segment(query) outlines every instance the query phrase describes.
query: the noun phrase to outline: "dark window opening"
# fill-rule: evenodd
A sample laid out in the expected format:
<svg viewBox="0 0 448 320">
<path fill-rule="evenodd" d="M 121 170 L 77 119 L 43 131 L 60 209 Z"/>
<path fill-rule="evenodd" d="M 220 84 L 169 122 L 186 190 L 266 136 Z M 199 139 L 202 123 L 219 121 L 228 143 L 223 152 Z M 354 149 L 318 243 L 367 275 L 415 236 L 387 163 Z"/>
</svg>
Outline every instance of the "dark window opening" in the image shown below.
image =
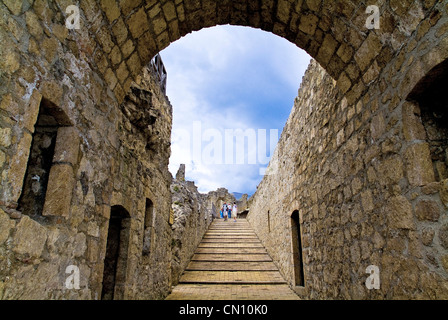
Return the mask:
<svg viewBox="0 0 448 320">
<path fill-rule="evenodd" d="M 302 246 L 300 226 L 300 220 L 299 213 L 296 209 L 291 216 L 291 232 L 293 255 L 295 283 L 296 286 L 304 286 L 305 281 L 304 280 L 303 260 L 302 255 Z"/>
<path fill-rule="evenodd" d="M 111 209 L 111 214 L 109 224 L 106 248 L 106 254 L 104 262 L 104 267 L 101 300 L 120 300 L 124 298 L 124 293 L 126 278 L 128 254 L 130 230 L 130 217 L 128 212 L 121 206 L 113 206 Z"/>
<path fill-rule="evenodd" d="M 419 83 L 418 83 L 409 96 L 408 100 L 418 105 L 423 126 L 425 127 L 427 141 L 429 145 L 434 168 L 436 181 L 440 181 L 448 178 L 448 100 L 446 91 L 448 87 L 448 59 L 433 68 Z"/>
<path fill-rule="evenodd" d="M 149 255 L 151 250 L 151 241 L 153 225 L 154 209 L 153 203 L 150 199 L 146 199 L 146 204 L 145 215 L 144 226 L 143 245 L 142 254 L 145 255 Z"/>
<path fill-rule="evenodd" d="M 269 233 L 271 232 L 270 221 L 270 212 L 268 209 L 267 216 L 268 231 Z"/>
<path fill-rule="evenodd" d="M 70 121 L 62 110 L 47 100 L 42 99 L 39 109 L 38 117 L 35 125 L 24 181 L 21 195 L 18 202 L 18 209 L 24 214 L 36 219 L 43 219 L 42 214 L 44 205 L 50 170 L 53 163 L 58 128 L 64 126 L 71 126 Z"/>
</svg>

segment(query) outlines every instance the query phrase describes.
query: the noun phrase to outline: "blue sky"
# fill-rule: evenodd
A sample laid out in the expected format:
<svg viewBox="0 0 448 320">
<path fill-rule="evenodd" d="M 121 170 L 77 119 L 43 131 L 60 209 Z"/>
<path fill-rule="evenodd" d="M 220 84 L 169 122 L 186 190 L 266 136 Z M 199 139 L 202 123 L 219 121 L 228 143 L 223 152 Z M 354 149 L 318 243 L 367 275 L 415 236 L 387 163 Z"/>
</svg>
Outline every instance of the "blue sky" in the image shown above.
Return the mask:
<svg viewBox="0 0 448 320">
<path fill-rule="evenodd" d="M 186 163 L 186 180 L 194 181 L 200 192 L 205 193 L 224 186 L 228 191 L 253 194 L 262 178 L 259 168 L 266 167 L 258 154 L 266 150 L 266 156 L 270 156 L 270 139 L 277 141 L 290 113 L 304 73 L 311 59 L 308 54 L 291 43 L 270 33 L 248 27 L 219 26 L 192 33 L 173 43 L 160 53 L 168 73 L 167 94 L 174 110 L 171 154 L 169 169 L 174 176 L 180 164 Z M 244 146 L 229 134 L 240 136 L 241 131 L 250 135 Z M 244 149 L 244 162 L 236 160 Z M 263 139 L 265 135 L 266 143 L 263 149 Z M 277 129 L 278 135 L 270 131 Z M 267 134 L 258 130 L 265 129 Z"/>
</svg>

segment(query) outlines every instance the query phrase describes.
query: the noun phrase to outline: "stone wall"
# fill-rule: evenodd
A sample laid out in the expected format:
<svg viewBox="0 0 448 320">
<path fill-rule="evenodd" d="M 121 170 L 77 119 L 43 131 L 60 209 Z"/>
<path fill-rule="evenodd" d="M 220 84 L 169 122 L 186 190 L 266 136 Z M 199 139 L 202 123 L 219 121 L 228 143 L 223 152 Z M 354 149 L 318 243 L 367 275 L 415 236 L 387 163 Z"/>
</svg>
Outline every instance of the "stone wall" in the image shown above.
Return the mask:
<svg viewBox="0 0 448 320">
<path fill-rule="evenodd" d="M 448 219 L 446 167 L 446 137 L 442 128 L 433 129 L 434 123 L 421 117 L 418 102 L 405 100 L 414 88 L 409 87 L 409 77 L 416 72 L 423 78 L 425 74 L 420 70 L 415 70 L 414 59 L 421 59 L 426 55 L 415 49 L 418 45 L 416 40 L 405 47 L 403 55 L 396 56 L 380 76 L 380 80 L 354 104 L 350 104 L 332 78 L 314 60 L 305 75 L 291 114 L 265 176 L 251 200 L 248 219 L 284 276 L 303 298 L 318 299 L 391 299 L 403 298 L 426 299 L 446 299 L 448 295 L 448 264 L 447 227 Z M 296 286 L 294 257 L 292 239 L 293 222 L 291 216 L 297 209 L 299 213 L 305 286 Z M 380 288 L 369 290 L 366 285 L 367 268 L 372 265 L 379 266 Z M 432 38 L 431 46 L 447 45 L 447 38 L 437 40 Z M 434 131 L 439 133 L 436 153 L 433 139 Z M 420 41 L 429 47 L 429 42 L 421 36 Z M 437 48 L 427 51 L 429 55 L 435 55 Z"/>
<path fill-rule="evenodd" d="M 173 285 L 177 284 L 181 276 L 191 259 L 196 249 L 203 237 L 213 219 L 212 213 L 208 206 L 209 201 L 207 195 L 199 193 L 193 181 L 185 181 L 185 176 L 182 180 L 178 174 L 178 178 L 174 180 L 171 186 L 172 198 L 172 206 L 174 213 L 174 223 L 172 227 L 173 232 L 171 245 L 172 247 L 172 275 Z"/>
<path fill-rule="evenodd" d="M 447 187 L 443 151 L 446 145 L 433 130 L 435 122 L 422 100 L 430 97 L 425 84 L 429 73 L 448 59 L 448 4 L 441 0 L 379 1 L 381 25 L 379 30 L 366 28 L 366 2 L 350 0 L 330 1 L 290 0 L 107 1 L 79 0 L 80 29 L 66 29 L 68 1 L 24 0 L 0 0 L 0 289 L 0 298 L 100 299 L 111 209 L 121 214 L 125 252 L 127 267 L 121 269 L 117 298 L 162 298 L 169 290 L 171 279 L 170 175 L 167 168 L 171 119 L 169 103 L 156 87 L 146 87 L 142 71 L 155 54 L 189 32 L 220 24 L 244 25 L 272 32 L 294 43 L 315 58 L 331 77 L 319 71 L 307 81 L 321 85 L 327 90 L 305 84 L 270 167 L 276 174 L 265 178 L 253 199 L 249 219 L 287 279 L 293 284 L 290 215 L 298 209 L 301 222 L 305 286 L 300 292 L 306 298 L 447 298 Z M 366 290 L 366 267 L 376 264 L 381 272 L 381 289 Z M 66 267 L 72 265 L 80 269 L 80 289 L 66 289 Z M 30 212 L 33 200 L 39 203 L 37 212 Z"/>
<path fill-rule="evenodd" d="M 3 172 L 7 179 L 2 181 L 2 208 L 0 212 L 1 239 L 0 244 L 0 299 L 100 299 L 111 207 L 120 207 L 129 214 L 126 237 L 120 240 L 127 249 L 120 286 L 116 291 L 115 299 L 152 299 L 163 298 L 169 292 L 171 281 L 171 257 L 165 253 L 171 250 L 171 228 L 169 224 L 169 216 L 171 204 L 170 183 L 172 177 L 168 170 L 172 116 L 172 107 L 147 68 L 132 85 L 131 92 L 120 106 L 105 84 L 87 69 L 81 74 L 75 73 L 85 64 L 68 62 L 75 70 L 67 71 L 61 83 L 41 81 L 47 98 L 47 109 L 54 110 L 54 105 L 65 106 L 57 110 L 69 118 L 71 126 L 58 128 L 55 148 L 41 214 L 26 209 L 26 202 L 16 210 L 10 199 L 19 199 L 21 184 L 14 185 L 14 164 Z M 30 103 L 24 111 L 17 110 L 16 121 L 2 117 L 3 124 L 7 126 L 9 150 L 6 154 L 7 161 L 26 169 L 28 159 L 25 155 L 32 140 L 40 142 L 33 148 L 40 149 L 46 140 L 33 134 L 37 116 L 44 106 L 40 94 L 29 87 Z M 150 241 L 147 254 L 142 254 L 143 238 L 146 230 L 145 219 L 147 199 L 153 204 L 153 217 L 149 224 Z M 67 267 L 72 265 L 80 269 L 80 289 L 71 290 L 64 283 L 71 273 L 66 273 Z M 41 194 L 37 179 L 25 183 L 23 193 Z M 70 86 L 70 77 L 86 77 L 84 88 Z M 18 107 L 12 94 L 2 100 L 2 107 Z M 24 121 L 28 122 L 25 131 L 16 130 Z M 40 173 L 34 169 L 33 177 Z M 31 113 L 35 115 L 33 119 L 28 119 Z M 39 164 L 34 157 L 29 160 Z"/>
</svg>

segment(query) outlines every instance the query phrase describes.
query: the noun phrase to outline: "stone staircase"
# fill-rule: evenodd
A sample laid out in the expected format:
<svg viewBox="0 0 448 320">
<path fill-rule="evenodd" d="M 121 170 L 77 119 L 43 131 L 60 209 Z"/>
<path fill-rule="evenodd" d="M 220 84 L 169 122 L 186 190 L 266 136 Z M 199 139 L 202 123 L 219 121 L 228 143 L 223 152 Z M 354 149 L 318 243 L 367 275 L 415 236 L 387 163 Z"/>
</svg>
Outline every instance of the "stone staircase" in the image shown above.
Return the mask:
<svg viewBox="0 0 448 320">
<path fill-rule="evenodd" d="M 191 261 L 182 276 L 178 284 L 166 300 L 295 300 L 299 298 L 289 287 L 276 267 L 247 221 L 243 219 L 225 221 L 218 219 L 213 222 L 198 247 Z"/>
</svg>

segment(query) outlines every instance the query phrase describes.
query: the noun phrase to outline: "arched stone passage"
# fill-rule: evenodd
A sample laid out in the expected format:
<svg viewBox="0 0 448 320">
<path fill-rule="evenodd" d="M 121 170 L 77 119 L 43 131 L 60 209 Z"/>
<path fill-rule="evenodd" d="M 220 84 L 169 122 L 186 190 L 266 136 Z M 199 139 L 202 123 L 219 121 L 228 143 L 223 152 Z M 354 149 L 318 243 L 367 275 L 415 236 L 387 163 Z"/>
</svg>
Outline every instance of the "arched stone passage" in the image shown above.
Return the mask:
<svg viewBox="0 0 448 320">
<path fill-rule="evenodd" d="M 141 239 L 144 226 L 144 210 L 137 202 L 145 198 L 145 188 L 154 190 L 157 209 L 154 228 L 157 244 L 148 259 L 142 259 L 142 241 L 129 241 L 128 270 L 138 270 L 126 278 L 126 291 L 115 296 L 164 298 L 170 286 L 170 226 L 167 219 L 170 212 L 168 158 L 172 118 L 171 107 L 157 86 L 144 82 L 145 67 L 155 54 L 189 32 L 221 24 L 249 26 L 272 32 L 294 43 L 315 58 L 331 77 L 313 62 L 296 109 L 286 127 L 292 132 L 279 143 L 278 154 L 284 179 L 277 181 L 274 175 L 260 184 L 258 205 L 252 202 L 248 219 L 262 213 L 264 220 L 269 207 L 272 226 L 288 226 L 293 210 L 299 210 L 301 216 L 305 284 L 311 298 L 447 298 L 447 227 L 444 221 L 429 229 L 425 228 L 432 220 L 415 223 L 418 218 L 437 219 L 432 206 L 424 206 L 430 198 L 440 206 L 440 217 L 446 217 L 447 184 L 421 184 L 410 177 L 424 150 L 404 137 L 406 100 L 417 83 L 434 67 L 448 57 L 448 4 L 443 0 L 380 1 L 381 28 L 371 30 L 366 27 L 366 2 L 351 0 L 330 1 L 318 0 L 169 0 L 78 0 L 81 17 L 80 30 L 68 30 L 65 26 L 67 1 L 26 1 L 0 0 L 0 109 L 1 227 L 0 247 L 18 264 L 2 276 L 9 278 L 4 284 L 4 298 L 72 298 L 72 293 L 47 288 L 65 262 L 71 261 L 80 267 L 84 290 L 74 293 L 83 299 L 100 298 L 111 204 L 123 204 L 131 216 L 130 239 Z M 41 96 L 65 112 L 75 130 L 66 138 L 79 137 L 80 149 L 67 166 L 73 165 L 75 185 L 64 191 L 72 199 L 67 212 L 56 217 L 55 224 L 47 228 L 16 210 L 25 175 L 33 125 L 37 119 Z M 282 228 L 274 228 L 266 235 L 266 225 L 253 225 L 289 282 L 293 284 L 290 247 Z M 364 268 L 373 264 L 381 268 L 382 282 L 380 291 L 366 291 Z M 135 121 L 141 109 L 148 111 L 150 130 Z M 74 250 L 66 250 L 67 240 Z M 269 185 L 277 192 L 273 198 Z M 122 101 L 131 103 L 121 109 Z M 430 251 L 438 245 L 439 253 Z M 26 272 L 32 264 L 34 272 Z M 147 136 L 154 138 L 148 145 Z"/>
<path fill-rule="evenodd" d="M 290 41 L 306 51 L 322 65 L 339 84 L 343 93 L 353 91 L 352 96 L 359 97 L 358 92 L 374 78 L 391 57 L 398 42 L 405 37 L 408 29 L 416 26 L 429 8 L 421 4 L 416 5 L 419 15 L 408 24 L 402 33 L 396 31 L 393 22 L 403 14 L 399 9 L 386 3 L 381 8 L 383 23 L 381 31 L 368 29 L 365 24 L 369 17 L 364 3 L 350 0 L 339 1 L 283 0 L 249 0 L 227 1 L 201 0 L 186 0 L 184 1 L 102 1 L 98 4 L 92 1 L 82 1 L 81 6 L 85 16 L 84 22 L 95 39 L 94 60 L 109 86 L 121 102 L 131 83 L 139 74 L 143 66 L 147 65 L 152 57 L 173 42 L 189 33 L 203 28 L 226 24 L 245 26 L 256 28 L 271 32 Z M 362 76 L 368 72 L 370 76 L 365 81 Z M 370 68 L 375 60 L 374 69 Z"/>
</svg>

